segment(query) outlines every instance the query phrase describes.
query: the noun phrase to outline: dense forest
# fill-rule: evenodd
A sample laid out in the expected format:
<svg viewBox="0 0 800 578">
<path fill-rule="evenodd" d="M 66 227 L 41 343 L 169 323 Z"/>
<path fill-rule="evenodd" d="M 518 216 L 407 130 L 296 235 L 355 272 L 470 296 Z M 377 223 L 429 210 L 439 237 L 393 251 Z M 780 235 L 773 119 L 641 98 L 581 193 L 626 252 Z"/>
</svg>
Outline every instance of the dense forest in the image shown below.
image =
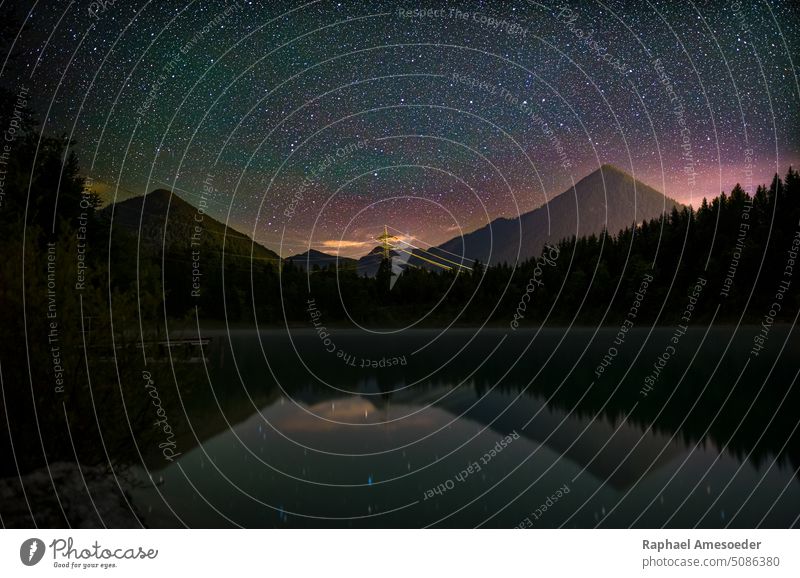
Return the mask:
<svg viewBox="0 0 800 578">
<path fill-rule="evenodd" d="M 170 315 L 177 318 L 197 311 L 201 318 L 253 323 L 263 326 L 284 325 L 311 326 L 306 304 L 311 298 L 329 325 L 401 326 L 424 318 L 421 325 L 495 325 L 536 326 L 540 324 L 619 324 L 628 312 L 645 277 L 652 278 L 638 309 L 639 322 L 673 324 L 681 318 L 687 299 L 700 278 L 705 282 L 692 316 L 695 322 L 709 321 L 714 314 L 716 323 L 757 323 L 768 312 L 782 281 L 792 282 L 789 269 L 800 224 L 800 197 L 798 172 L 790 167 L 784 179 L 776 175 L 770 185 L 759 186 L 751 197 L 739 185 L 697 208 L 674 209 L 663 217 L 616 232 L 562 240 L 555 246 L 544 249 L 542 257 L 518 264 L 484 267 L 478 262 L 470 272 L 435 271 L 408 267 L 389 288 L 390 264 L 385 262 L 374 278 L 361 277 L 353 270 L 315 267 L 309 272 L 290 263 L 283 264 L 248 261 L 246 256 L 223 257 L 222 251 L 204 253 L 204 288 L 196 298 L 191 296 L 191 266 L 185 253 L 183 266 L 173 266 L 179 255 L 173 257 L 171 266 L 165 269 L 164 286 Z M 798 291 L 787 291 L 778 320 L 791 321 L 798 310 Z M 524 312 L 518 309 L 525 294 Z"/>
<path fill-rule="evenodd" d="M 136 239 L 113 236 L 113 245 L 106 223 L 97 217 L 101 199 L 88 189 L 77 160 L 66 137 L 43 134 L 24 94 L 0 88 L 0 125 L 11 128 L 0 148 L 1 193 L 0 202 L 0 326 L 4 332 L 0 347 L 0 411 L 8 423 L 0 437 L 0 476 L 62 460 L 93 464 L 129 459 L 132 451 L 131 434 L 146 441 L 155 435 L 149 419 L 150 401 L 140 390 L 121 386 L 142 379 L 143 352 L 132 329 L 140 317 L 152 321 L 163 311 L 157 267 L 136 260 Z M 166 386 L 173 378 L 165 366 L 150 368 Z M 143 328 L 150 335 L 158 335 L 160 324 L 154 323 Z M 175 400 L 175 388 L 164 387 L 162 397 Z M 122 256 L 114 263 L 113 273 L 108 260 L 111 253 Z M 13 431 L 13 447 L 7 435 Z"/>
</svg>

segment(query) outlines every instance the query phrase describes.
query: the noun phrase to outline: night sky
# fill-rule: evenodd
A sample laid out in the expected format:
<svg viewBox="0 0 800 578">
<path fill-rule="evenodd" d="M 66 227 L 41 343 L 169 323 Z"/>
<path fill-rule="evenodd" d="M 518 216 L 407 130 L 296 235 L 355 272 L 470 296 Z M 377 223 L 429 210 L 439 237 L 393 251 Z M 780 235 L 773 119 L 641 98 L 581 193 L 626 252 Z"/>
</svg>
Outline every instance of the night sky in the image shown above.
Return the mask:
<svg viewBox="0 0 800 578">
<path fill-rule="evenodd" d="M 206 179 L 213 183 L 208 212 L 286 256 L 312 248 L 349 255 L 366 254 L 384 225 L 425 245 L 439 243 L 497 218 L 533 209 L 605 163 L 612 163 L 679 201 L 696 205 L 739 182 L 749 190 L 800 162 L 800 87 L 794 70 L 800 44 L 800 20 L 794 1 L 670 3 L 631 2 L 399 4 L 388 2 L 157 2 L 122 0 L 104 5 L 82 1 L 17 3 L 16 14 L 24 27 L 2 72 L 5 83 L 30 88 L 29 98 L 46 131 L 72 134 L 83 167 L 107 202 L 166 187 L 198 205 Z M 410 12 L 425 7 L 436 11 L 419 15 Z"/>
</svg>

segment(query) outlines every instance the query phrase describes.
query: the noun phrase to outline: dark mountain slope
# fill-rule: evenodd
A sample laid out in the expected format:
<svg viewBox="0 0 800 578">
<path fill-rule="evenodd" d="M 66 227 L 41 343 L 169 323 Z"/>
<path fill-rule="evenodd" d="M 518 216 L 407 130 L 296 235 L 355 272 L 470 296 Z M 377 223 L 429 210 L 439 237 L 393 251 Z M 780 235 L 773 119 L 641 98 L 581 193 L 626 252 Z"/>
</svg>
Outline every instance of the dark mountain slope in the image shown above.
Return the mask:
<svg viewBox="0 0 800 578">
<path fill-rule="evenodd" d="M 462 255 L 471 260 L 478 259 L 484 264 L 511 263 L 538 255 L 546 243 L 554 244 L 565 238 L 586 236 L 599 233 L 606 228 L 612 235 L 624 228 L 670 211 L 679 204 L 612 165 L 604 166 L 582 179 L 572 188 L 553 198 L 546 204 L 515 219 L 500 218 L 473 232 L 446 242 L 429 252 L 455 262 Z M 418 259 L 412 259 L 412 265 L 425 265 Z"/>
<path fill-rule="evenodd" d="M 223 239 L 225 257 L 241 257 L 249 259 L 251 254 L 256 261 L 279 262 L 279 256 L 274 252 L 253 241 L 250 237 L 231 228 L 218 221 L 207 214 L 200 214 L 196 208 L 168 190 L 158 189 L 144 196 L 134 197 L 105 208 L 101 213 L 105 218 L 110 219 L 113 211 L 113 230 L 119 228 L 125 229 L 135 237 L 140 237 L 141 244 L 145 251 L 154 251 L 160 255 L 164 244 L 167 253 L 184 252 L 196 247 L 201 250 L 205 259 L 223 253 Z"/>
</svg>

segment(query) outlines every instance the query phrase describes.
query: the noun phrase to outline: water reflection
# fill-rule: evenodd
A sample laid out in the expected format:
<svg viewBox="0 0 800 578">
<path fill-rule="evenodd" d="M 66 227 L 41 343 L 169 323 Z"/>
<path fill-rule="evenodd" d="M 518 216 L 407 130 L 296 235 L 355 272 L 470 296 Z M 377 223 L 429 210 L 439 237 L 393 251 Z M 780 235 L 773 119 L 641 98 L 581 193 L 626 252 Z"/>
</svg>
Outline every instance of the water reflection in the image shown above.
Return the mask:
<svg viewBox="0 0 800 578">
<path fill-rule="evenodd" d="M 546 331 L 507 335 L 496 329 L 476 337 L 467 330 L 449 333 L 428 345 L 435 332 L 419 331 L 388 338 L 338 330 L 335 347 L 356 358 L 380 360 L 406 355 L 407 365 L 354 367 L 327 351 L 314 332 L 293 332 L 291 341 L 281 332 L 213 334 L 208 375 L 185 402 L 192 427 L 183 436 L 184 447 L 193 446 L 178 462 L 157 472 L 167 505 L 151 487 L 134 490 L 135 500 L 150 526 L 352 526 L 515 526 L 527 519 L 533 527 L 719 526 L 791 526 L 800 512 L 800 484 L 795 476 L 798 460 L 795 380 L 797 342 L 790 338 L 782 357 L 759 357 L 738 380 L 752 336 L 744 330 L 729 343 L 731 331 L 690 332 L 681 341 L 681 348 L 647 398 L 640 394 L 642 383 L 670 332 L 635 333 L 599 380 L 594 372 L 612 333 Z M 554 491 L 567 488 L 554 502 Z"/>
</svg>

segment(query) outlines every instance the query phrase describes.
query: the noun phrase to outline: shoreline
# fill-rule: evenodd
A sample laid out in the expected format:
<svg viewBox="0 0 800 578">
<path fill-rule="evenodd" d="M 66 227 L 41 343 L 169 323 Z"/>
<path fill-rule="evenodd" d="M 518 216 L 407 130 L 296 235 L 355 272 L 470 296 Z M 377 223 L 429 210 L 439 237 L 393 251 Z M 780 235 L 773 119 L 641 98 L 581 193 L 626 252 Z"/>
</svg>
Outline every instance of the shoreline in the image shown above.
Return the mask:
<svg viewBox="0 0 800 578">
<path fill-rule="evenodd" d="M 370 332 L 379 332 L 394 331 L 397 335 L 408 332 L 447 332 L 480 330 L 481 331 L 507 331 L 511 333 L 546 331 L 594 331 L 619 330 L 619 325 L 592 325 L 576 324 L 570 325 L 522 326 L 513 330 L 506 324 L 487 324 L 483 326 L 475 325 L 431 326 L 416 326 L 403 330 L 403 326 L 381 326 L 368 328 Z M 282 326 L 235 323 L 227 325 L 217 320 L 210 322 L 200 320 L 201 330 L 217 333 L 229 330 L 233 332 L 270 332 L 274 333 L 287 331 L 315 333 L 316 329 L 306 324 L 293 324 Z M 762 326 L 757 323 L 743 323 L 738 325 L 733 323 L 718 323 L 709 328 L 701 324 L 694 327 L 688 327 L 689 331 L 724 329 L 742 331 L 748 329 L 757 329 Z M 674 330 L 676 324 L 661 324 L 655 325 L 643 324 L 628 330 L 633 332 L 667 330 Z M 363 329 L 352 325 L 326 324 L 326 329 L 356 333 L 368 333 Z M 170 337 L 181 335 L 196 335 L 196 329 L 169 329 Z M 789 323 L 776 323 L 770 326 L 774 329 L 791 328 L 796 327 Z"/>
</svg>

